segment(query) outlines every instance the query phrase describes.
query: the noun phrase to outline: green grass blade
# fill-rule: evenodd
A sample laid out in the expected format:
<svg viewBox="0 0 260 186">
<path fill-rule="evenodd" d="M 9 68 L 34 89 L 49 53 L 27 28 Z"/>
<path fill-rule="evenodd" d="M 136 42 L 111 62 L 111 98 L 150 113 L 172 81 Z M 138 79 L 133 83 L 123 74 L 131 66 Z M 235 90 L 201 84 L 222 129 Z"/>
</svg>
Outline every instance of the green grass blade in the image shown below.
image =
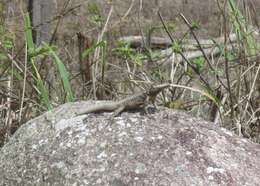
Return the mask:
<svg viewBox="0 0 260 186">
<path fill-rule="evenodd" d="M 66 101 L 69 102 L 73 101 L 74 99 L 73 93 L 71 87 L 69 80 L 69 74 L 65 67 L 65 66 L 57 55 L 54 51 L 48 44 L 44 43 L 44 47 L 49 50 L 49 54 L 53 57 L 55 65 L 59 72 L 61 78 L 65 93 L 66 93 Z"/>
<path fill-rule="evenodd" d="M 229 8 L 231 15 L 231 20 L 238 38 L 240 41 L 244 40 L 246 41 L 247 49 L 246 53 L 249 55 L 256 55 L 257 49 L 255 40 L 247 25 L 248 25 L 245 18 L 238 8 L 234 0 L 228 0 Z"/>
<path fill-rule="evenodd" d="M 35 59 L 34 57 L 30 57 L 29 60 L 31 63 L 33 71 L 34 76 L 33 78 L 35 81 L 36 86 L 39 92 L 38 91 L 40 98 L 41 102 L 46 106 L 48 110 L 52 110 L 52 106 L 49 99 L 49 93 L 45 86 L 40 74 L 39 73 L 35 63 Z M 27 51 L 29 55 L 27 56 L 33 56 L 30 54 L 34 53 L 35 49 L 35 46 L 33 42 L 32 31 L 32 29 L 30 21 L 29 13 L 28 12 L 25 16 L 24 20 L 25 24 L 24 26 L 25 28 L 25 37 L 27 45 Z"/>
<path fill-rule="evenodd" d="M 28 49 L 30 50 L 34 50 L 35 47 L 33 41 L 32 33 L 32 29 L 30 19 L 29 13 L 28 12 L 25 16 L 24 20 L 25 22 L 25 35 Z"/>
</svg>

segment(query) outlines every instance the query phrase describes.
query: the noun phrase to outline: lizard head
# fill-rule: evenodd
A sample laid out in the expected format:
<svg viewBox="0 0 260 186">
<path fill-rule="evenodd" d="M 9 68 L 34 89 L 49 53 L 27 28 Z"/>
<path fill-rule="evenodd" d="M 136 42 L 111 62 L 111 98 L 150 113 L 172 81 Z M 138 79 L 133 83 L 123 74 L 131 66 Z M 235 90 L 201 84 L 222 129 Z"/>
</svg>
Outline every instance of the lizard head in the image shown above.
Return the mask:
<svg viewBox="0 0 260 186">
<path fill-rule="evenodd" d="M 147 91 L 147 95 L 149 98 L 149 102 L 150 100 L 153 104 L 154 103 L 157 95 L 164 89 L 169 87 L 171 85 L 168 83 L 164 84 L 158 85 L 152 85 Z"/>
</svg>

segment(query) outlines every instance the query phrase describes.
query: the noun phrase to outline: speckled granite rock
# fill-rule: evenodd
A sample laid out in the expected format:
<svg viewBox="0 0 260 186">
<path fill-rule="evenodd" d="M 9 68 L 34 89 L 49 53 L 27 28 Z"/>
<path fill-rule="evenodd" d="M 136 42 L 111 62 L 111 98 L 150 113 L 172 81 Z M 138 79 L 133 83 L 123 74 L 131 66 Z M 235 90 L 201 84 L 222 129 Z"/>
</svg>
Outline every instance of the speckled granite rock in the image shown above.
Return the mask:
<svg viewBox="0 0 260 186">
<path fill-rule="evenodd" d="M 121 186 L 130 185 L 183 185 L 208 185 L 212 186 L 216 185 L 253 186 L 260 185 L 260 145 L 238 137 L 230 132 L 200 119 L 191 117 L 184 113 L 167 109 L 162 109 L 150 115 L 144 115 L 140 112 L 132 113 L 125 112 L 120 116 L 111 121 L 107 120 L 110 113 L 90 114 L 83 121 L 84 116 L 75 117 L 72 111 L 93 103 L 93 102 L 67 103 L 54 111 L 54 116 L 52 120 L 46 120 L 46 114 L 32 120 L 21 127 L 7 144 L 0 150 L 0 185 L 27 185 L 104 185 Z"/>
</svg>

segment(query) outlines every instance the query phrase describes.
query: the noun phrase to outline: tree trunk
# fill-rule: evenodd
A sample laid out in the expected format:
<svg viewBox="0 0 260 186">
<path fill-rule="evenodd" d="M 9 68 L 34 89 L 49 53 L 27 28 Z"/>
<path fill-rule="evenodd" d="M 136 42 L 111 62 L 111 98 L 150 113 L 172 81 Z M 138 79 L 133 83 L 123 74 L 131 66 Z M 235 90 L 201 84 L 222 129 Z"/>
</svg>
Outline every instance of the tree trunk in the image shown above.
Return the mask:
<svg viewBox="0 0 260 186">
<path fill-rule="evenodd" d="M 32 25 L 34 29 L 34 41 L 37 47 L 38 46 L 43 42 L 49 43 L 47 42 L 49 42 L 51 38 L 50 21 L 52 17 L 53 11 L 52 12 L 53 2 L 50 0 L 29 0 L 28 4 L 28 8 L 31 16 L 32 21 Z"/>
</svg>

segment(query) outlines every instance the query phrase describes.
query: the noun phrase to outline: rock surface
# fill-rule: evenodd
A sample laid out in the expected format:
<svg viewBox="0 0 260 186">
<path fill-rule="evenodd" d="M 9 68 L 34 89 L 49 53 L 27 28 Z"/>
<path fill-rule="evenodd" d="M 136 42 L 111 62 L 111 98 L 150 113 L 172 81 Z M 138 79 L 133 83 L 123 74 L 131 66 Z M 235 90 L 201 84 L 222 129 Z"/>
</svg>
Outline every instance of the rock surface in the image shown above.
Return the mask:
<svg viewBox="0 0 260 186">
<path fill-rule="evenodd" d="M 217 185 L 251 186 L 260 185 L 260 145 L 238 137 L 230 132 L 200 119 L 191 117 L 182 112 L 166 109 L 161 109 L 149 115 L 145 115 L 140 112 L 130 113 L 126 111 L 112 121 L 108 120 L 110 113 L 91 114 L 74 117 L 73 110 L 87 106 L 94 102 L 79 102 L 66 104 L 56 109 L 51 116 L 47 113 L 30 121 L 21 127 L 7 144 L 0 150 L 0 185 L 27 185 L 105 185 L 118 186 L 135 185 L 183 185 L 208 185 L 212 186 Z"/>
</svg>

